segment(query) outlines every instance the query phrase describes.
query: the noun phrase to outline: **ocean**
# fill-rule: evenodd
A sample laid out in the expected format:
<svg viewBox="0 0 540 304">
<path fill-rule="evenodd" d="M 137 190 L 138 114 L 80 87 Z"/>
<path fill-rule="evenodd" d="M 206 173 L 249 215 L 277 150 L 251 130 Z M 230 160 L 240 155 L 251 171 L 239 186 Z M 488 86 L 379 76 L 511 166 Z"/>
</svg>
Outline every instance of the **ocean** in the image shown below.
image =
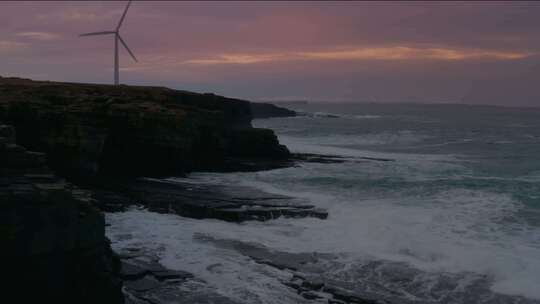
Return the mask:
<svg viewBox="0 0 540 304">
<path fill-rule="evenodd" d="M 329 211 L 328 219 L 279 219 L 263 222 L 230 223 L 211 219 L 200 220 L 136 209 L 121 213 L 107 213 L 108 233 L 115 249 L 138 246 L 157 253 L 163 266 L 194 273 L 205 282 L 196 288 L 209 288 L 240 303 L 311 303 L 282 282 L 290 278 L 291 272 L 255 262 L 228 246 L 219 246 L 224 242 L 241 242 L 260 245 L 279 252 L 319 254 L 323 261 L 314 271 L 318 276 L 357 293 L 394 303 L 540 303 L 540 109 L 458 105 L 387 104 L 309 104 L 283 105 L 305 114 L 297 117 L 254 120 L 254 126 L 273 129 L 281 142 L 293 152 L 341 156 L 346 161 L 339 163 L 302 163 L 290 168 L 248 173 L 195 173 L 179 180 L 197 183 L 238 184 L 309 200 L 313 204 Z"/>
</svg>

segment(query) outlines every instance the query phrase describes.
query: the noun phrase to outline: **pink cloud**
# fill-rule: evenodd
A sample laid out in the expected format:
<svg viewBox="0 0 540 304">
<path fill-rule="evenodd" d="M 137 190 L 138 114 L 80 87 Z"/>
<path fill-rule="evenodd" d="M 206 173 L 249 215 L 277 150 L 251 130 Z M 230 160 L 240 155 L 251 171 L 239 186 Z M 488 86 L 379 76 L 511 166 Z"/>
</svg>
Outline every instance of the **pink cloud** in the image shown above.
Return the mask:
<svg viewBox="0 0 540 304">
<path fill-rule="evenodd" d="M 532 3 L 483 3 L 472 5 L 463 3 L 395 2 L 379 3 L 371 2 L 204 2 L 134 1 L 122 30 L 122 35 L 140 61 L 133 64 L 125 53 L 121 53 L 122 80 L 131 83 L 160 85 L 165 84 L 183 89 L 202 90 L 248 98 L 295 96 L 334 100 L 370 98 L 375 95 L 380 99 L 460 99 L 473 82 L 487 84 L 475 90 L 474 99 L 489 95 L 490 102 L 504 103 L 502 91 L 513 88 L 517 99 L 530 100 L 536 93 L 536 86 L 516 85 L 529 82 L 529 78 L 540 77 L 534 66 L 539 63 L 540 39 L 540 5 Z M 108 37 L 89 39 L 77 38 L 80 33 L 113 29 L 126 2 L 37 2 L 4 2 L 0 11 L 0 72 L 15 75 L 47 75 L 50 79 L 63 80 L 109 82 L 111 77 L 113 41 Z M 499 85 L 489 87 L 491 80 Z M 508 84 L 501 80 L 507 76 Z"/>
<path fill-rule="evenodd" d="M 30 31 L 28 32 L 21 32 L 16 34 L 17 36 L 36 40 L 48 41 L 53 40 L 57 40 L 62 38 L 62 35 L 60 34 L 49 32 L 38 32 Z"/>
</svg>

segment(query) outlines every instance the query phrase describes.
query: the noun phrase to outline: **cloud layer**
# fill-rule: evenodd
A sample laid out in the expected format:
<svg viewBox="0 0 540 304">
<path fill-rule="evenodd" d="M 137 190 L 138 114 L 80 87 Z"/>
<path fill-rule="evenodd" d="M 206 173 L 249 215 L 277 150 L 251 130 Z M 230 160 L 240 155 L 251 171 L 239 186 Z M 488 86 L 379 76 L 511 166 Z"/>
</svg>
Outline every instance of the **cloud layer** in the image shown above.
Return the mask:
<svg viewBox="0 0 540 304">
<path fill-rule="evenodd" d="M 141 62 L 134 64 L 124 52 L 121 59 L 123 83 L 165 85 L 188 90 L 207 91 L 250 99 L 281 99 L 292 96 L 315 100 L 448 102 L 486 103 L 512 105 L 540 105 L 539 79 L 540 27 L 540 4 L 533 2 L 221 2 L 142 2 L 134 1 L 122 29 L 122 35 Z M 126 3 L 120 2 L 4 2 L 0 11 L 0 74 L 56 80 L 99 82 L 111 82 L 113 37 L 101 36 L 79 38 L 78 33 L 113 30 Z"/>
<path fill-rule="evenodd" d="M 375 47 L 357 48 L 345 50 L 323 51 L 295 52 L 289 53 L 245 54 L 222 54 L 216 57 L 207 59 L 190 59 L 183 62 L 189 64 L 211 65 L 216 64 L 252 64 L 277 61 L 314 60 L 364 60 L 368 61 L 373 60 L 467 60 L 482 59 L 505 60 L 512 60 L 523 59 L 537 54 L 530 52 L 486 50 L 461 50 L 445 48 L 418 48 L 402 46 L 396 46 L 392 47 Z"/>
</svg>

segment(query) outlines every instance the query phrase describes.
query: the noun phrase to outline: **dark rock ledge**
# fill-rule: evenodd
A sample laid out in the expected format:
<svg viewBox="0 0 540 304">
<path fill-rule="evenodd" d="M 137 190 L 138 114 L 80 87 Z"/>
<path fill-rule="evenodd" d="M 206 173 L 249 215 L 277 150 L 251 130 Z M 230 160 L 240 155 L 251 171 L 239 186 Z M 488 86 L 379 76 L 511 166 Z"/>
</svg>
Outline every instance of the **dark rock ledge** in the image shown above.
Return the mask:
<svg viewBox="0 0 540 304">
<path fill-rule="evenodd" d="M 122 211 L 128 206 L 141 205 L 152 211 L 163 213 L 174 213 L 182 216 L 201 219 L 206 218 L 212 218 L 235 222 L 240 222 L 250 220 L 264 221 L 284 217 L 294 218 L 313 217 L 324 219 L 329 215 L 325 210 L 316 207 L 303 200 L 280 195 L 270 194 L 251 188 L 239 186 L 190 183 L 186 182 L 144 179 L 120 181 L 116 180 L 110 180 L 106 181 L 102 179 L 99 183 L 94 183 L 89 186 L 98 205 L 102 210 L 110 212 L 115 211 Z"/>
<path fill-rule="evenodd" d="M 251 102 L 251 110 L 253 118 L 256 119 L 272 118 L 279 117 L 294 117 L 298 115 L 295 111 L 269 103 Z"/>
</svg>

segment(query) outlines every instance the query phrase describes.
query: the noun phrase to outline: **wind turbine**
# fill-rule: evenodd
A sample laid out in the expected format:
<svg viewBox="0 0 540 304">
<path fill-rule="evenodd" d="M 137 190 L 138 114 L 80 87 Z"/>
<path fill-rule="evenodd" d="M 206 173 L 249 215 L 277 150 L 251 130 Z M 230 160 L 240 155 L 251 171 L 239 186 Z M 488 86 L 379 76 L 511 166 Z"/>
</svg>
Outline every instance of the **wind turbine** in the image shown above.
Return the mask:
<svg viewBox="0 0 540 304">
<path fill-rule="evenodd" d="M 131 0 L 128 2 L 126 7 L 117 26 L 114 31 L 106 31 L 96 32 L 81 34 L 80 37 L 86 36 L 103 35 L 114 35 L 115 46 L 114 65 L 114 84 L 117 85 L 119 84 L 119 50 L 118 45 L 119 41 L 124 47 L 136 63 L 138 61 L 121 36 L 119 31 L 122 24 L 126 16 L 128 10 L 131 3 Z"/>
</svg>

